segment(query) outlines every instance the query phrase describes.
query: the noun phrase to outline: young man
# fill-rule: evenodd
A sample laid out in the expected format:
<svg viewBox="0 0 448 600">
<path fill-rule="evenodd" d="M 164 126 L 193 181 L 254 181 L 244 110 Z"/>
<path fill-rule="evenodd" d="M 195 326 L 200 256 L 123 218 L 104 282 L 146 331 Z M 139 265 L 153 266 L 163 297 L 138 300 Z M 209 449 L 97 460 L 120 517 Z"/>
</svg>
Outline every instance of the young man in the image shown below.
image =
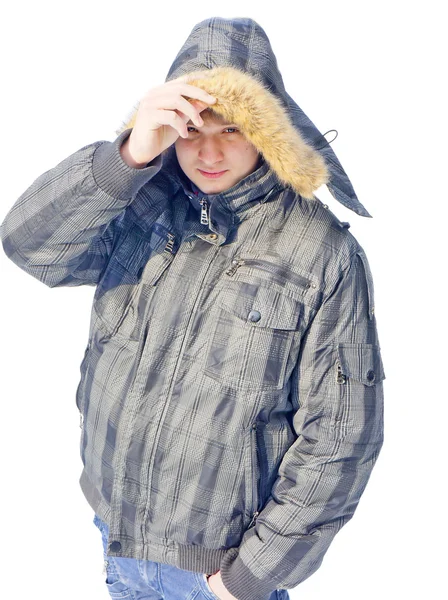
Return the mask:
<svg viewBox="0 0 448 600">
<path fill-rule="evenodd" d="M 107 583 L 112 597 L 143 599 L 198 597 L 247 600 L 279 599 L 318 569 L 334 536 L 353 515 L 383 444 L 383 368 L 375 318 L 373 283 L 366 255 L 355 237 L 313 193 L 325 182 L 337 200 L 360 215 L 371 216 L 358 201 L 344 170 L 321 134 L 285 90 L 269 40 L 260 26 L 252 20 L 211 18 L 196 25 L 172 65 L 165 84 L 149 91 L 114 142 L 97 142 L 84 147 L 38 178 L 13 206 L 1 226 L 4 251 L 17 265 L 50 287 L 96 285 L 89 335 L 76 396 L 82 424 L 81 453 L 84 466 L 80 482 L 103 536 Z"/>
</svg>

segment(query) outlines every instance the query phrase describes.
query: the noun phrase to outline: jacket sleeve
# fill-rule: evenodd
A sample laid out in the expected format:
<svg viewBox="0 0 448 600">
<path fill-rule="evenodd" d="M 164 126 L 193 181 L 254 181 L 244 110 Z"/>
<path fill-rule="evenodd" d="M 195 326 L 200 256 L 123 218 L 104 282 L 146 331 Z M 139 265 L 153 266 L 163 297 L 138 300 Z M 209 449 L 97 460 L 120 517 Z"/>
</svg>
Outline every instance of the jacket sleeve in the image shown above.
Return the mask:
<svg viewBox="0 0 448 600">
<path fill-rule="evenodd" d="M 230 549 L 221 561 L 221 577 L 225 586 L 239 600 L 266 600 L 275 588 L 292 589 L 313 574 L 320 566 L 326 552 L 336 534 L 352 517 L 367 484 L 383 443 L 383 383 L 384 375 L 373 305 L 373 281 L 365 253 L 360 247 L 348 261 L 348 266 L 335 275 L 332 291 L 327 293 L 302 342 L 297 363 L 292 376 L 291 400 L 294 407 L 292 422 L 296 438 L 283 457 L 269 498 L 252 527 L 246 530 L 239 547 Z"/>
<path fill-rule="evenodd" d="M 114 142 L 98 141 L 82 148 L 37 178 L 31 186 L 22 194 L 9 211 L 1 225 L 0 234 L 5 254 L 16 264 L 26 272 L 50 287 L 89 285 L 96 285 L 111 253 L 120 220 L 127 206 L 131 204 L 140 188 L 158 173 L 162 165 L 162 155 L 156 158 L 143 169 L 134 169 L 126 164 L 120 155 L 120 147 L 132 131 L 128 128 L 118 136 Z"/>
</svg>

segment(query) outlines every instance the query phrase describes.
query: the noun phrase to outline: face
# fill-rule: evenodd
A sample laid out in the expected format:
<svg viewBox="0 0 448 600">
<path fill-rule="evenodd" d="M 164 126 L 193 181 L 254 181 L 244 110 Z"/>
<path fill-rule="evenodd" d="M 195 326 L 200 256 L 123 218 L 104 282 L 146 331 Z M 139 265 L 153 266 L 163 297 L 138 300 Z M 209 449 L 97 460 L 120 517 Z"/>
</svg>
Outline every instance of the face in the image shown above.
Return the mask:
<svg viewBox="0 0 448 600">
<path fill-rule="evenodd" d="M 230 188 L 255 170 L 259 157 L 258 152 L 252 144 L 246 140 L 235 124 L 225 122 L 214 115 L 209 115 L 206 110 L 200 113 L 205 123 L 200 127 L 196 127 L 190 120 L 187 124 L 188 138 L 179 137 L 175 143 L 176 154 L 180 166 L 187 177 L 203 192 L 207 194 L 214 194 L 222 192 Z"/>
</svg>

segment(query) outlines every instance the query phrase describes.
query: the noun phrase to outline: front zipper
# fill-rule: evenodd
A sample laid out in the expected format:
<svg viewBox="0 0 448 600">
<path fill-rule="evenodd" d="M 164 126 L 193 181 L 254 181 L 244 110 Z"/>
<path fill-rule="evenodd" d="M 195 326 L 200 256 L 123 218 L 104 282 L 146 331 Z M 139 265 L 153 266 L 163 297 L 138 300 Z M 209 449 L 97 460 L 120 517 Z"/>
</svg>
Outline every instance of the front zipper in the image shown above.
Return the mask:
<svg viewBox="0 0 448 600">
<path fill-rule="evenodd" d="M 203 295 L 203 289 L 202 285 L 207 277 L 211 267 L 219 252 L 220 248 L 216 246 L 199 286 L 195 302 L 191 310 L 183 337 L 181 345 L 176 361 L 169 388 L 166 395 L 164 407 L 156 428 L 157 434 L 152 446 L 151 455 L 148 462 L 147 478 L 149 491 L 148 498 L 144 511 L 144 521 L 146 521 L 149 510 L 151 495 L 152 478 L 153 470 L 153 463 L 157 450 L 158 443 L 165 417 L 169 407 L 169 403 L 176 380 L 177 374 L 181 364 L 185 347 L 188 341 L 191 328 L 194 320 L 196 308 L 200 301 Z"/>
<path fill-rule="evenodd" d="M 305 277 L 299 275 L 290 270 L 289 267 L 279 265 L 260 259 L 252 259 L 248 258 L 244 259 L 240 258 L 232 259 L 232 266 L 226 270 L 226 275 L 233 276 L 237 270 L 243 267 L 247 267 L 259 269 L 267 272 L 273 275 L 273 279 L 279 281 L 283 286 L 285 282 L 290 282 L 302 289 L 304 294 L 310 287 L 315 288 L 317 285 Z M 287 274 L 283 275 L 277 271 L 281 270 L 287 271 Z"/>
</svg>

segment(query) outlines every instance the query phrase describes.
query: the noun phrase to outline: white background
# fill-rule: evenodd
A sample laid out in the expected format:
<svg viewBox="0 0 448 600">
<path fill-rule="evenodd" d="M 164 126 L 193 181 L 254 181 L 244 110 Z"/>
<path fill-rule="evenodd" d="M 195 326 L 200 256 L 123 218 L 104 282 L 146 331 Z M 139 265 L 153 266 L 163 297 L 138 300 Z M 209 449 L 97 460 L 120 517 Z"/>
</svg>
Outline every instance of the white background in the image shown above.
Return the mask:
<svg viewBox="0 0 448 600">
<path fill-rule="evenodd" d="M 145 2 L 42 2 L 11 3 L 2 10 L 1 179 L 0 220 L 36 177 L 82 146 L 101 139 L 113 141 L 116 130 L 146 90 L 163 83 L 173 59 L 196 23 L 211 16 L 255 18 L 270 38 L 287 90 L 323 133 L 335 127 L 340 135 L 332 146 L 347 171 L 359 197 L 374 219 L 359 217 L 334 200 L 325 189 L 318 195 L 340 219 L 350 221 L 352 232 L 366 251 L 374 278 L 376 315 L 385 369 L 385 444 L 354 517 L 337 535 L 318 571 L 289 594 L 293 600 L 377 600 L 383 593 L 390 598 L 442 598 L 446 592 L 447 501 L 443 492 L 446 476 L 447 365 L 445 280 L 447 120 L 445 29 L 441 2 L 354 1 L 274 2 L 226 1 L 219 10 L 202 0 L 191 3 Z M 1 597 L 6 598 L 44 597 L 48 600 L 106 600 L 100 535 L 92 522 L 93 514 L 78 485 L 80 470 L 78 414 L 74 397 L 86 342 L 94 287 L 50 289 L 20 270 L 0 252 L 1 353 Z"/>
</svg>

